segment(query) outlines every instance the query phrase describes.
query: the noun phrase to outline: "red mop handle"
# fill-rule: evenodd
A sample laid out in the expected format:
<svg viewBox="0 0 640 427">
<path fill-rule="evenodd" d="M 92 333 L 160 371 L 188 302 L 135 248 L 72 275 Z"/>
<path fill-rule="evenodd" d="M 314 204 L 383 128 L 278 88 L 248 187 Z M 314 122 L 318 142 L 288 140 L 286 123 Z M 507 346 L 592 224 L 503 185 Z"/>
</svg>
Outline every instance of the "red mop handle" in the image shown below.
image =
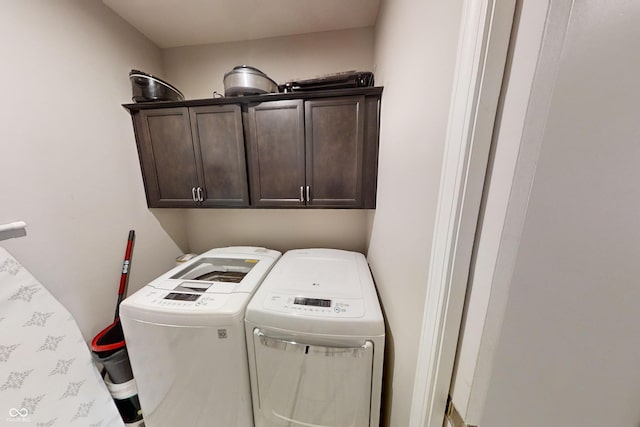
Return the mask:
<svg viewBox="0 0 640 427">
<path fill-rule="evenodd" d="M 118 293 L 118 297 L 115 314 L 114 321 L 119 317 L 119 306 L 123 299 L 125 293 L 126 287 L 128 281 L 128 277 L 134 240 L 135 240 L 135 231 L 130 229 L 129 233 L 128 238 L 122 270 L 119 287 Z"/>
</svg>

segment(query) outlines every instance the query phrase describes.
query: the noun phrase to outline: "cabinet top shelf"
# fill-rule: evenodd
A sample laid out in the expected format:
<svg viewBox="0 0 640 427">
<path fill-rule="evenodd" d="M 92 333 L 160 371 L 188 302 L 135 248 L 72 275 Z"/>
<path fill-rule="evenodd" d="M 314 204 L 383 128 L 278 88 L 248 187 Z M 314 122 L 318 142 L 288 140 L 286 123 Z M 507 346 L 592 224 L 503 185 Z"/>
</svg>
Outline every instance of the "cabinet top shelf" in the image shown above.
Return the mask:
<svg viewBox="0 0 640 427">
<path fill-rule="evenodd" d="M 131 112 L 143 110 L 162 108 L 185 107 L 212 105 L 257 103 L 270 101 L 294 99 L 309 99 L 359 95 L 381 95 L 384 87 L 365 87 L 357 88 L 293 92 L 287 93 L 277 93 L 246 96 L 239 96 L 219 98 L 212 98 L 178 101 L 164 101 L 146 102 L 123 104 L 123 107 Z"/>
</svg>

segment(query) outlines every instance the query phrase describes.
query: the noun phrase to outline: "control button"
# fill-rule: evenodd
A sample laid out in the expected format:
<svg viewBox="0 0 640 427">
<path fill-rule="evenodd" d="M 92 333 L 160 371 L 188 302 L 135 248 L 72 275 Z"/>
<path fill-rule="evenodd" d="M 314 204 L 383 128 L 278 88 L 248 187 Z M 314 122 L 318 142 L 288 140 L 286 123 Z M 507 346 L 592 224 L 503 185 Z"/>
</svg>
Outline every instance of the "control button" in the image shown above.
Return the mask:
<svg viewBox="0 0 640 427">
<path fill-rule="evenodd" d="M 340 311 L 340 308 L 336 306 L 334 309 L 334 310 L 336 313 L 340 313 L 341 309 Z"/>
</svg>

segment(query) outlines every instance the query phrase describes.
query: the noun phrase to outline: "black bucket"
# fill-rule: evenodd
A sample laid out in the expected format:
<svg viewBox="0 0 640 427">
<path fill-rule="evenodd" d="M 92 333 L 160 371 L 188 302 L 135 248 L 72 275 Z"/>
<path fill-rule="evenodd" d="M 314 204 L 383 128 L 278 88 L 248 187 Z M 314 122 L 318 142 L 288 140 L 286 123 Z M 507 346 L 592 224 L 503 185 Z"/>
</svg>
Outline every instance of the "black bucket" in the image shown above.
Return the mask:
<svg viewBox="0 0 640 427">
<path fill-rule="evenodd" d="M 133 379 L 133 376 L 125 343 L 123 331 L 119 318 L 95 336 L 91 343 L 94 360 L 102 365 L 108 374 L 113 384 L 118 384 L 127 382 Z"/>
</svg>

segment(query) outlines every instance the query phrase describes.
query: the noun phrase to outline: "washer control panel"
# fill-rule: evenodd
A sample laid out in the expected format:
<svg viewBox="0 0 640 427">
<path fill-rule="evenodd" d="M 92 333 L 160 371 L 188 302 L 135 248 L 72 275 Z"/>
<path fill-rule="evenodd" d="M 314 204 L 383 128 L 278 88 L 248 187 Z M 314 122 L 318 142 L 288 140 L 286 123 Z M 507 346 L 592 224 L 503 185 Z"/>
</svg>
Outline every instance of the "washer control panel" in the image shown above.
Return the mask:
<svg viewBox="0 0 640 427">
<path fill-rule="evenodd" d="M 206 294 L 167 291 L 155 289 L 150 289 L 142 294 L 142 300 L 137 304 L 170 309 L 186 309 L 190 311 L 195 310 L 202 310 L 204 311 L 214 309 L 224 303 L 225 298 L 214 294 L 210 295 Z"/>
<path fill-rule="evenodd" d="M 347 318 L 350 317 L 361 317 L 364 313 L 364 302 L 360 299 L 334 298 L 322 298 L 280 293 L 271 293 L 265 300 L 265 308 L 271 310 L 286 313 L 296 314 L 306 316 L 333 317 Z"/>
</svg>

